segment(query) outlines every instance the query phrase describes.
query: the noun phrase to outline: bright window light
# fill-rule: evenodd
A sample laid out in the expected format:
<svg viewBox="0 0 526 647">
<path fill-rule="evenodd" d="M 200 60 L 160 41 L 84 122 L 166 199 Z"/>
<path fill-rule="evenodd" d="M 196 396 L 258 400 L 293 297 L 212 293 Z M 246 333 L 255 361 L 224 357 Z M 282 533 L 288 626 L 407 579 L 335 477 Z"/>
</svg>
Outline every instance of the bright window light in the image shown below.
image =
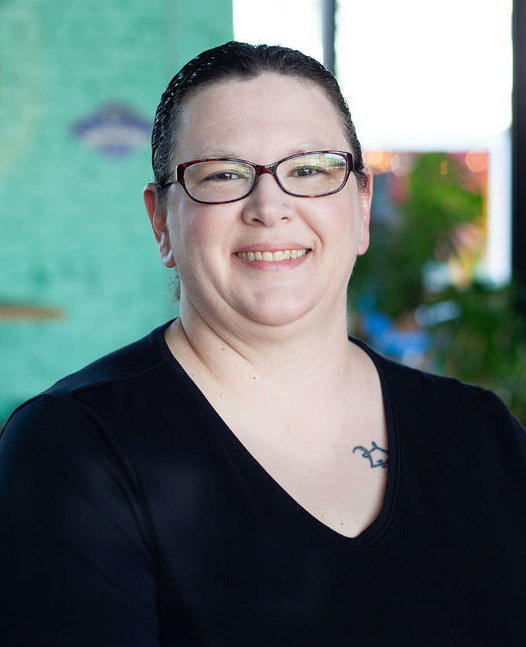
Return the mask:
<svg viewBox="0 0 526 647">
<path fill-rule="evenodd" d="M 425 135 L 470 137 L 474 135 L 499 133 L 509 128 L 511 117 L 512 56 L 511 29 L 511 0 L 443 0 L 438 4 L 412 0 L 371 0 L 363 1 L 342 0 L 337 3 L 336 54 L 337 74 L 363 139 L 371 139 L 375 147 L 385 139 L 385 143 L 416 140 Z M 321 60 L 322 56 L 321 28 L 322 0 L 234 0 L 234 34 L 237 39 L 253 43 L 280 44 L 297 48 Z"/>
</svg>

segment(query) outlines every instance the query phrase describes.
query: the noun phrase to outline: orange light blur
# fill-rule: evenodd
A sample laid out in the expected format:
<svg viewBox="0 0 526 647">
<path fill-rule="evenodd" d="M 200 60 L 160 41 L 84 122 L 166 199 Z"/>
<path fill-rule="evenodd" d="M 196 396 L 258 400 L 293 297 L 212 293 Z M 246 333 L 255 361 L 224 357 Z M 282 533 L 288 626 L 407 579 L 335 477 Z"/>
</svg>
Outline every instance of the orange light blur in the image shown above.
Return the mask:
<svg viewBox="0 0 526 647">
<path fill-rule="evenodd" d="M 465 161 L 466 165 L 470 171 L 474 173 L 478 173 L 485 172 L 488 168 L 488 155 L 486 152 L 474 151 L 469 151 L 465 157 Z"/>
</svg>

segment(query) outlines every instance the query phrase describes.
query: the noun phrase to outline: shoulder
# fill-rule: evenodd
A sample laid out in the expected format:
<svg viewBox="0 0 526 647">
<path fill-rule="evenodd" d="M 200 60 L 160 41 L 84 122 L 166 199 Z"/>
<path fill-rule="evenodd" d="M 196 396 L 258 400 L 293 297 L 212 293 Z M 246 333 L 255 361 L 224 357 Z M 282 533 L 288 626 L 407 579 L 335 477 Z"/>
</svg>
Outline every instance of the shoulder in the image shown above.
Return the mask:
<svg viewBox="0 0 526 647">
<path fill-rule="evenodd" d="M 4 429 L 0 439 L 0 597 L 5 601 L 1 636 L 10 631 L 16 644 L 68 644 L 68 632 L 78 637 L 93 634 L 84 644 L 101 644 L 99 640 L 106 630 L 110 644 L 121 644 L 116 635 L 113 642 L 108 632 L 107 613 L 97 616 L 93 601 L 101 601 L 117 617 L 121 614 L 130 629 L 126 644 L 153 644 L 155 623 L 154 542 L 145 490 L 141 477 L 144 470 L 137 460 L 143 447 L 137 441 L 137 434 L 127 423 L 121 409 L 122 393 L 128 392 L 130 382 L 151 374 L 160 363 L 153 338 L 145 338 L 98 361 L 63 380 L 18 408 Z M 36 622 L 24 624 L 20 610 L 25 606 L 31 610 Z M 124 637 L 122 622 L 114 624 Z M 90 616 L 90 623 L 85 623 L 86 609 Z"/>
<path fill-rule="evenodd" d="M 392 432 L 391 438 L 393 451 L 399 458 L 399 463 L 407 477 L 420 487 L 422 474 L 426 474 L 430 484 L 440 483 L 441 492 L 449 489 L 451 497 L 458 497 L 461 492 L 467 507 L 470 500 L 494 501 L 495 506 L 499 507 L 499 491 L 506 500 L 516 497 L 523 506 L 522 494 L 526 487 L 526 431 L 497 395 L 486 388 L 462 382 L 454 378 L 441 376 L 406 366 L 368 349 L 364 346 L 377 367 L 383 387 L 385 405 Z"/>
<path fill-rule="evenodd" d="M 437 426 L 453 430 L 474 428 L 479 431 L 486 428 L 501 429 L 507 428 L 523 436 L 525 431 L 497 394 L 484 387 L 463 382 L 453 377 L 438 375 L 405 365 L 386 357 L 375 351 L 359 340 L 355 340 L 370 356 L 377 368 L 384 388 L 396 413 L 406 421 L 413 421 L 417 424 L 425 424 L 427 428 Z"/>
<path fill-rule="evenodd" d="M 144 394 L 160 392 L 159 384 L 167 381 L 174 371 L 163 355 L 162 341 L 165 326 L 161 326 L 143 338 L 111 353 L 60 380 L 48 389 L 25 402 L 13 412 L 1 435 L 3 447 L 9 438 L 26 439 L 30 434 L 32 444 L 38 442 L 38 438 L 58 439 L 61 435 L 69 439 L 81 435 L 83 427 L 97 430 L 101 433 L 111 428 L 112 421 L 119 420 L 121 424 L 113 428 L 125 427 L 134 414 L 134 407 Z"/>
<path fill-rule="evenodd" d="M 112 352 L 100 358 L 81 369 L 63 378 L 45 391 L 42 395 L 66 395 L 91 389 L 101 385 L 133 379 L 146 374 L 156 369 L 163 364 L 160 340 L 163 334 L 165 325 L 154 330 L 145 337 Z"/>
</svg>

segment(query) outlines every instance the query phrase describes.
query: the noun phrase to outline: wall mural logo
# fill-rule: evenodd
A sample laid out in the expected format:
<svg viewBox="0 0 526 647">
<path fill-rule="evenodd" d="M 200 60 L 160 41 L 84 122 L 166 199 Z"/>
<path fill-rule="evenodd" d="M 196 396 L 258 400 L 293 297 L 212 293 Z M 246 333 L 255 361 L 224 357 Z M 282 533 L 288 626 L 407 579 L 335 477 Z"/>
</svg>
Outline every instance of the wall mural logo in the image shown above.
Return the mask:
<svg viewBox="0 0 526 647">
<path fill-rule="evenodd" d="M 140 115 L 131 108 L 121 103 L 111 103 L 104 105 L 93 114 L 73 124 L 71 131 L 73 135 L 87 145 L 106 157 L 113 159 L 121 159 L 146 145 L 150 139 L 152 128 L 151 122 Z"/>
</svg>

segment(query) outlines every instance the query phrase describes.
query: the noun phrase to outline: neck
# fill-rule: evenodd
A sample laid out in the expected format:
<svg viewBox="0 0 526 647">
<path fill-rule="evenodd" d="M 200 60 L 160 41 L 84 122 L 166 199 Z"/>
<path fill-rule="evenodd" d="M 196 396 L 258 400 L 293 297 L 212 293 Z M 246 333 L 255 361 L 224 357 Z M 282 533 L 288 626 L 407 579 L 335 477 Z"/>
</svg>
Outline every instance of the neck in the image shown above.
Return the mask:
<svg viewBox="0 0 526 647">
<path fill-rule="evenodd" d="M 327 383 L 347 370 L 353 351 L 347 337 L 347 320 L 345 303 L 338 309 L 338 313 L 323 317 L 311 315 L 300 320 L 280 326 L 270 326 L 242 320 L 233 323 L 231 319 L 225 318 L 225 325 L 215 319 L 212 325 L 183 300 L 181 304 L 181 317 L 172 326 L 166 338 L 172 351 L 194 380 L 205 374 L 221 385 L 245 383 L 256 380 L 265 381 L 276 386 L 295 384 L 302 387 L 307 383 L 311 386 Z"/>
</svg>

